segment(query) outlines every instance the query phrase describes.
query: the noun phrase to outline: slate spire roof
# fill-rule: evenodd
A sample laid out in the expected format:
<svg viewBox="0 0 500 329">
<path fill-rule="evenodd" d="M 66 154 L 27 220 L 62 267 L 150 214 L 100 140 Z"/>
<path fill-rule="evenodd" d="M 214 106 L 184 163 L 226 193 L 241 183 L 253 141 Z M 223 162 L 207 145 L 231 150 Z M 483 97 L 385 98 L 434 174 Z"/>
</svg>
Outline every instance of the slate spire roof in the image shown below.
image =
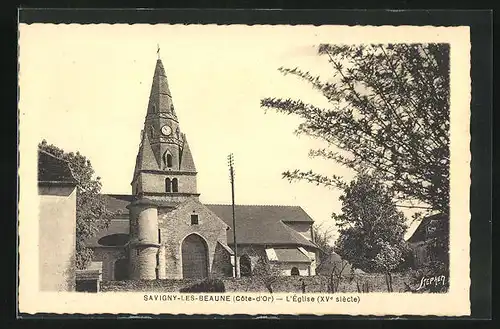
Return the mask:
<svg viewBox="0 0 500 329">
<path fill-rule="evenodd" d="M 172 96 L 163 64 L 159 58 L 156 63 L 149 99 L 148 114 L 152 113 L 161 112 L 169 112 L 172 107 Z M 172 111 L 172 115 L 176 118 L 175 112 Z"/>
<path fill-rule="evenodd" d="M 196 172 L 196 169 L 192 154 L 186 137 L 183 133 L 183 138 L 184 144 L 182 148 L 181 160 L 180 165 L 180 169 L 181 171 L 185 171 Z"/>
<path fill-rule="evenodd" d="M 134 172 L 134 178 L 140 170 L 158 170 L 159 166 L 155 156 L 154 155 L 147 133 L 143 131 L 142 138 L 139 150 L 137 156 L 136 160 L 136 164 Z"/>
</svg>

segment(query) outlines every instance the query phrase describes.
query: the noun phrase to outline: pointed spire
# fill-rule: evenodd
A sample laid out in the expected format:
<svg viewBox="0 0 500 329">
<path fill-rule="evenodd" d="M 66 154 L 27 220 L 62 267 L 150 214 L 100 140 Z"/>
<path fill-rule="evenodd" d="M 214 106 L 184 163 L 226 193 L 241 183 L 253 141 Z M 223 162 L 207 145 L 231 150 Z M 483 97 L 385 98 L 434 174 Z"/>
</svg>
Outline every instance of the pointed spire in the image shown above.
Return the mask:
<svg viewBox="0 0 500 329">
<path fill-rule="evenodd" d="M 158 81 L 159 89 L 158 91 L 160 95 L 165 94 L 171 97 L 171 94 L 168 83 L 167 78 L 163 64 L 160 58 L 159 57 L 156 64 L 154 80 L 155 79 L 159 80 Z"/>
<path fill-rule="evenodd" d="M 175 113 L 173 110 L 173 104 L 172 97 L 168 82 L 163 64 L 160 58 L 158 58 L 156 64 L 152 84 L 150 93 L 148 109 L 147 114 L 155 113 L 159 113 L 159 112 L 171 114 L 175 117 Z"/>
<path fill-rule="evenodd" d="M 185 134 L 182 134 L 183 139 L 184 141 L 180 163 L 180 169 L 181 171 L 185 171 L 196 172 L 196 170 L 192 154 L 189 147 Z"/>
</svg>

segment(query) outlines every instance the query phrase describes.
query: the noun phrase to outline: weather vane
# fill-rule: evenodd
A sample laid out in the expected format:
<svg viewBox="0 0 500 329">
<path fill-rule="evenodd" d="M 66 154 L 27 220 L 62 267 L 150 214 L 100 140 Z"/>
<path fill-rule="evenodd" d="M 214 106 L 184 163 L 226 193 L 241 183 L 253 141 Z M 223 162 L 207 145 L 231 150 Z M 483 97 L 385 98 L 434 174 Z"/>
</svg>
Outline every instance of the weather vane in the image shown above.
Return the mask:
<svg viewBox="0 0 500 329">
<path fill-rule="evenodd" d="M 159 60 L 160 58 L 160 48 L 158 43 L 157 45 L 157 54 Z"/>
</svg>

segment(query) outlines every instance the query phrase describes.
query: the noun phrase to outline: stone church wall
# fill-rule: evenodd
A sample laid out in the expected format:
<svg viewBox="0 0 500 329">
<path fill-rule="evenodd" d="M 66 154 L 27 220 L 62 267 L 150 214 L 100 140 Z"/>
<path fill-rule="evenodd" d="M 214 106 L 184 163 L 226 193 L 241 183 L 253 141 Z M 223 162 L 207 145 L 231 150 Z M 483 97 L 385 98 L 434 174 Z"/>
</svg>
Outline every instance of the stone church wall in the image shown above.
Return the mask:
<svg viewBox="0 0 500 329">
<path fill-rule="evenodd" d="M 167 177 L 172 179 L 177 177 L 178 181 L 178 191 L 182 193 L 197 193 L 196 175 L 184 175 L 168 174 L 166 171 L 165 174 L 151 173 L 141 173 L 140 178 L 141 176 L 142 190 L 145 192 L 166 193 L 165 180 Z"/>
<path fill-rule="evenodd" d="M 165 247 L 166 278 L 171 279 L 182 279 L 182 243 L 185 238 L 191 234 L 197 234 L 203 238 L 206 243 L 208 251 L 208 272 L 211 273 L 211 269 L 214 259 L 217 244 L 217 240 L 226 243 L 226 235 L 227 225 L 206 207 L 198 201 L 193 198 L 172 211 L 164 214 L 159 215 L 159 225 L 161 232 L 161 240 Z M 195 225 L 191 225 L 191 214 L 197 214 L 199 222 Z"/>
<path fill-rule="evenodd" d="M 300 263 L 288 262 L 286 263 L 280 263 L 279 262 L 278 267 L 281 271 L 283 276 L 291 276 L 291 272 L 292 268 L 296 267 L 298 269 L 300 276 L 310 276 L 312 275 L 310 265 L 307 263 Z"/>
<path fill-rule="evenodd" d="M 112 248 L 100 247 L 93 248 L 94 254 L 92 260 L 96 262 L 102 262 L 102 281 L 110 281 L 115 280 L 115 264 L 117 260 L 121 259 L 126 257 L 125 248 L 120 248 L 114 247 Z"/>
<path fill-rule="evenodd" d="M 219 244 L 217 244 L 215 250 L 213 261 L 211 268 L 211 276 L 216 278 L 229 277 L 233 277 L 233 266 L 231 262 L 231 257 L 230 253 Z"/>
</svg>

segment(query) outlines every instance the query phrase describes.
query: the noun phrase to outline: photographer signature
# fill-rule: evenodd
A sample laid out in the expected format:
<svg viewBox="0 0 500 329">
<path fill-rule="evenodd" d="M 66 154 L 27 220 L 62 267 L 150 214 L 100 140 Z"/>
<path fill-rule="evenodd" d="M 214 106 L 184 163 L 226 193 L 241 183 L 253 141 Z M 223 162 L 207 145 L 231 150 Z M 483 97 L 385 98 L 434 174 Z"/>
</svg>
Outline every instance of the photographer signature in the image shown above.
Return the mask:
<svg viewBox="0 0 500 329">
<path fill-rule="evenodd" d="M 436 287 L 445 285 L 446 281 L 446 277 L 443 275 L 439 275 L 441 276 L 425 277 L 425 276 L 421 279 L 419 287 L 415 290 L 418 291 L 424 289 L 430 286 L 434 286 Z"/>
</svg>

